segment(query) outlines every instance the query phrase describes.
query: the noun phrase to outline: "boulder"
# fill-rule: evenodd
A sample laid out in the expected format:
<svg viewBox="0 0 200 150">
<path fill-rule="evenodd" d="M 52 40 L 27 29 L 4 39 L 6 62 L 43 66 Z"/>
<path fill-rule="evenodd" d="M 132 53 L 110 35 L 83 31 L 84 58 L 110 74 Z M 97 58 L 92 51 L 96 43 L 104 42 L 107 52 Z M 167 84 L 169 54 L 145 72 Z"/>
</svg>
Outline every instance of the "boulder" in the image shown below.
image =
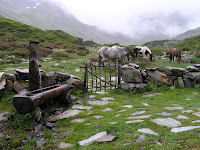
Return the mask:
<svg viewBox="0 0 200 150">
<path fill-rule="evenodd" d="M 124 82 L 129 83 L 142 83 L 143 81 L 143 80 L 140 70 L 135 68 L 136 67 L 125 65 L 121 67 L 122 78 Z"/>
<path fill-rule="evenodd" d="M 191 63 L 191 60 L 190 56 L 186 55 L 185 55 L 181 58 L 183 63 Z"/>
<path fill-rule="evenodd" d="M 16 73 L 17 73 L 16 76 L 17 80 L 29 80 L 29 69 L 15 69 Z"/>
<path fill-rule="evenodd" d="M 0 100 L 2 97 L 5 89 L 6 83 L 4 76 L 5 73 L 4 72 L 0 72 Z"/>
<path fill-rule="evenodd" d="M 147 85 L 146 84 L 138 83 L 127 83 L 123 82 L 122 84 L 121 82 L 121 88 L 129 91 L 135 91 L 137 93 L 142 93 L 146 91 L 147 89 Z"/>
<path fill-rule="evenodd" d="M 70 88 L 71 89 L 76 90 L 74 91 L 79 90 L 84 90 L 84 82 L 79 78 L 75 77 L 71 77 L 71 78 L 64 82 L 67 84 L 69 84 Z"/>
<path fill-rule="evenodd" d="M 154 84 L 158 86 L 162 86 L 168 84 L 169 82 L 169 80 L 167 76 L 164 72 L 161 72 L 157 70 L 154 70 L 150 71 L 152 70 L 147 70 L 147 73 L 150 78 L 151 82 L 152 80 Z"/>
<path fill-rule="evenodd" d="M 183 68 L 170 67 L 166 67 L 163 69 L 166 74 L 170 76 L 182 76 L 186 74 L 186 70 Z"/>
<path fill-rule="evenodd" d="M 187 71 L 192 72 L 199 72 L 200 70 L 200 69 L 194 66 L 187 66 L 186 69 Z"/>
<path fill-rule="evenodd" d="M 18 80 L 14 82 L 14 90 L 18 92 L 19 92 L 23 89 L 27 88 L 27 85 L 25 81 L 21 80 Z"/>
<path fill-rule="evenodd" d="M 189 72 L 188 75 L 189 75 L 189 79 L 194 80 L 197 82 L 200 82 L 200 72 Z"/>
</svg>

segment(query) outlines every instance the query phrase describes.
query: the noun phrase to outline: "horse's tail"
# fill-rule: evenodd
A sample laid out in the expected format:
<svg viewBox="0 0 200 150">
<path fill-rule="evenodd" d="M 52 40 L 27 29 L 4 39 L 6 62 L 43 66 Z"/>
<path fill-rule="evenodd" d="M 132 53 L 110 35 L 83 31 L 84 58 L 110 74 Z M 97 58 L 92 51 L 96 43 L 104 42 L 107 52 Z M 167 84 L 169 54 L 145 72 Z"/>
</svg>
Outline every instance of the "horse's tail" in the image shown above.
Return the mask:
<svg viewBox="0 0 200 150">
<path fill-rule="evenodd" d="M 101 63 L 101 57 L 99 52 L 98 54 L 98 64 L 100 67 Z"/>
</svg>

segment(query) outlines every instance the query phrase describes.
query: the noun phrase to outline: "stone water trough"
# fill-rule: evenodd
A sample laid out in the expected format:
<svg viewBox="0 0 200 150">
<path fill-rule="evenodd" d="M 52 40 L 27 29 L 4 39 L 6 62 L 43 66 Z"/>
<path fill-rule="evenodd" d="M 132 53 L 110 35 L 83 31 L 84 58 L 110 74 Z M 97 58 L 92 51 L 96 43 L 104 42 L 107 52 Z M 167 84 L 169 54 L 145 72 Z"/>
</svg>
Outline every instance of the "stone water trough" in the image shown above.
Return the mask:
<svg viewBox="0 0 200 150">
<path fill-rule="evenodd" d="M 16 109 L 21 113 L 25 114 L 30 112 L 34 110 L 36 108 L 41 106 L 50 101 L 55 100 L 65 104 L 70 104 L 71 102 L 71 97 L 68 93 L 69 89 L 70 91 L 70 86 L 67 84 L 63 84 L 65 85 L 55 85 L 33 91 L 24 93 L 25 94 L 19 95 L 15 95 L 13 98 L 13 104 Z"/>
</svg>

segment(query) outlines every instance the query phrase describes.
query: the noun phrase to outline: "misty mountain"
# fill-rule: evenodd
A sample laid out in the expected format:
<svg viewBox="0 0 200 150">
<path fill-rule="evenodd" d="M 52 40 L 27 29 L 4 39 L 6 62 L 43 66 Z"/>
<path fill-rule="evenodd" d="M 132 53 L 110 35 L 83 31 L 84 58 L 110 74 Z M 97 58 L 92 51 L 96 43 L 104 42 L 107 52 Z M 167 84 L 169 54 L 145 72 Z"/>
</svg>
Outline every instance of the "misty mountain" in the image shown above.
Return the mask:
<svg viewBox="0 0 200 150">
<path fill-rule="evenodd" d="M 174 39 L 178 40 L 182 40 L 192 37 L 200 35 L 200 27 L 195 29 L 189 30 L 187 31 L 181 34 L 180 34 L 173 38 Z"/>
<path fill-rule="evenodd" d="M 68 13 L 55 4 L 45 0 L 10 0 L 0 0 L 0 15 L 13 20 L 17 21 L 39 28 L 43 30 L 62 30 L 74 36 L 82 38 L 85 40 L 89 40 L 94 41 L 101 44 L 106 43 L 113 43 L 117 42 L 123 44 L 129 44 L 131 40 L 130 38 L 120 33 L 115 33 L 111 34 L 101 30 L 93 26 L 91 26 L 84 24 L 75 18 L 72 14 Z"/>
<path fill-rule="evenodd" d="M 168 33 L 173 31 L 172 29 L 174 26 L 178 28 L 182 28 L 186 21 L 181 14 L 175 13 L 168 16 L 164 16 L 163 14 L 149 14 L 141 16 L 137 21 L 135 17 L 131 22 L 134 30 L 136 30 L 136 34 L 131 37 L 127 35 L 120 33 L 112 33 L 104 31 L 96 27 L 85 24 L 76 19 L 68 10 L 62 8 L 54 3 L 50 0 L 0 0 L 0 15 L 13 20 L 21 22 L 25 24 L 33 26 L 43 30 L 62 30 L 76 37 L 79 37 L 86 41 L 87 40 L 93 41 L 100 44 L 109 43 L 118 43 L 126 45 L 142 44 L 146 42 L 157 40 L 162 40 L 169 39 Z M 166 27 L 170 26 L 169 22 L 173 21 L 173 25 L 169 28 L 170 30 L 165 31 Z M 134 27 L 135 22 L 140 26 L 140 30 Z M 146 29 L 147 24 L 150 28 Z"/>
</svg>

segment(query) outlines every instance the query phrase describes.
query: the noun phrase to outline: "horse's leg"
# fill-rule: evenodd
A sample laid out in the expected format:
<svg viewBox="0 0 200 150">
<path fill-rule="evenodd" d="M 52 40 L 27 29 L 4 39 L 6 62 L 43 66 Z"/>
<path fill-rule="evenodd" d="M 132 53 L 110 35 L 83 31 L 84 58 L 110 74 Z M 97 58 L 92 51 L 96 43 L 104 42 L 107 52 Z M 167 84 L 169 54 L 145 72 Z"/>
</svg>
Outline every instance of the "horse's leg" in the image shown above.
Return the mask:
<svg viewBox="0 0 200 150">
<path fill-rule="evenodd" d="M 172 55 L 170 53 L 170 60 L 169 60 L 171 63 L 172 59 Z"/>
</svg>

